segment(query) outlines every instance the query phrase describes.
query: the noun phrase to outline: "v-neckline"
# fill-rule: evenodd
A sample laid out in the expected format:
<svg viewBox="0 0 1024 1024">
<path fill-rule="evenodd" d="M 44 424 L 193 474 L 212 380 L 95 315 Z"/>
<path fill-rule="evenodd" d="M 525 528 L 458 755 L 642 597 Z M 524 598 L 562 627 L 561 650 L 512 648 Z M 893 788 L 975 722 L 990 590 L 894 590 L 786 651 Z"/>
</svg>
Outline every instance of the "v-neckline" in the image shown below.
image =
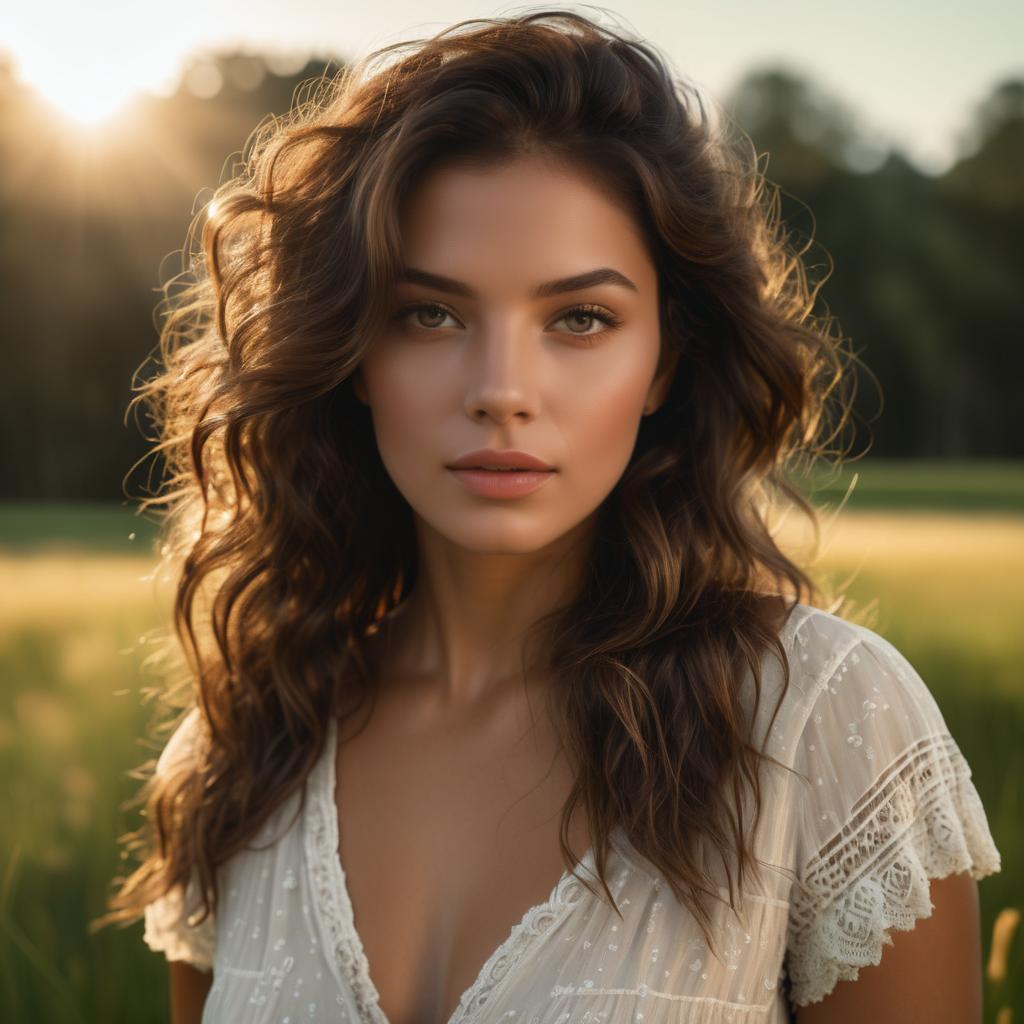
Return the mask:
<svg viewBox="0 0 1024 1024">
<path fill-rule="evenodd" d="M 307 861 L 311 875 L 314 911 L 331 948 L 327 952 L 339 983 L 350 988 L 364 1020 L 377 1024 L 391 1024 L 381 1008 L 379 993 L 370 973 L 370 965 L 354 921 L 354 911 L 341 858 L 336 793 L 337 720 L 332 716 L 328 726 L 328 734 L 311 792 L 307 795 L 309 820 L 305 832 Z M 554 885 L 547 899 L 527 909 L 502 943 L 488 956 L 470 986 L 463 992 L 446 1024 L 461 1024 L 471 1019 L 468 1014 L 482 1005 L 504 978 L 508 978 L 534 941 L 589 892 L 573 871 L 566 869 Z M 593 846 L 589 847 L 578 865 L 595 881 Z"/>
</svg>

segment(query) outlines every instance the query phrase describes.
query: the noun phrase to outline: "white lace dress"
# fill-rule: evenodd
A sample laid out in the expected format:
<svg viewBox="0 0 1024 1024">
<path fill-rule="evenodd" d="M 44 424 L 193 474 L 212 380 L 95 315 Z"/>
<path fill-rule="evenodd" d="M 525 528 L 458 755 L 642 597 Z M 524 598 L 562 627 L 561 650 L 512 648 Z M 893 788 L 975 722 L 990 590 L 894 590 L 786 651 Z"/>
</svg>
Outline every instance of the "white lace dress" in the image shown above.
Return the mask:
<svg viewBox="0 0 1024 1024">
<path fill-rule="evenodd" d="M 734 913 L 728 906 L 727 878 L 713 857 L 704 861 L 724 900 L 711 904 L 718 957 L 707 948 L 696 922 L 649 863 L 617 831 L 607 877 L 623 918 L 567 871 L 546 902 L 530 909 L 483 966 L 447 1024 L 515 1022 L 522 1024 L 642 1024 L 786 1022 L 793 1007 L 818 1001 L 862 966 L 879 963 L 892 929 L 908 929 L 932 912 L 928 880 L 967 870 L 977 880 L 1000 870 L 1000 862 L 971 773 L 929 689 L 905 657 L 876 632 L 800 603 L 781 632 L 794 675 L 772 729 L 766 724 L 781 685 L 781 665 L 766 654 L 758 729 L 762 748 L 800 775 L 764 764 L 764 813 L 755 839 L 757 856 L 768 863 L 760 880 L 747 880 Z M 144 940 L 154 950 L 214 972 L 202 1024 L 333 1022 L 386 1024 L 358 934 L 339 856 L 334 790 L 334 726 L 322 756 L 307 782 L 307 803 L 299 815 L 299 793 L 280 806 L 264 830 L 220 870 L 221 902 L 216 917 L 190 928 L 196 902 L 191 885 L 183 901 L 177 891 L 146 908 Z M 160 764 L 188 753 L 197 718 L 194 711 L 167 743 Z M 578 870 L 595 878 L 590 850 Z"/>
</svg>

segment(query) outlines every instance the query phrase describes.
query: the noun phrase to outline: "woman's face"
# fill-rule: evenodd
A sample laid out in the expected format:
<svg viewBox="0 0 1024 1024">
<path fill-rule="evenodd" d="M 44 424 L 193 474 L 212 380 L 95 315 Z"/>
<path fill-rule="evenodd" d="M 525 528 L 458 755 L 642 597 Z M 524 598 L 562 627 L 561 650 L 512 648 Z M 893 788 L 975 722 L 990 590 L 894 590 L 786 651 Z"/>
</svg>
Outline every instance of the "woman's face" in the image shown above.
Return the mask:
<svg viewBox="0 0 1024 1024">
<path fill-rule="evenodd" d="M 674 363 L 655 381 L 660 345 L 656 271 L 634 219 L 586 179 L 540 158 L 529 157 L 486 170 L 444 167 L 425 177 L 402 210 L 403 263 L 411 278 L 396 287 L 391 325 L 368 349 L 353 380 L 356 396 L 369 406 L 381 458 L 395 485 L 424 523 L 459 547 L 484 553 L 522 553 L 543 547 L 584 524 L 613 488 L 630 460 L 642 415 L 655 409 L 666 393 Z M 478 493 L 448 466 L 465 454 L 482 448 L 523 450 L 555 468 L 532 492 L 511 498 Z M 577 282 L 566 291 L 552 283 L 602 270 L 615 272 L 598 283 Z"/>
</svg>

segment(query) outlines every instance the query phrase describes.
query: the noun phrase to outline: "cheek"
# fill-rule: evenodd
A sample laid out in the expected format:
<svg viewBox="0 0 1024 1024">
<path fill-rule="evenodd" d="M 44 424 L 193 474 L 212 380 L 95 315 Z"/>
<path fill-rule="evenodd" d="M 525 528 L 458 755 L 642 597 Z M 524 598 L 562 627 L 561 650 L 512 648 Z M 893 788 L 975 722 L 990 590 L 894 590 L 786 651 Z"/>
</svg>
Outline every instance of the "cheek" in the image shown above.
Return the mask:
<svg viewBox="0 0 1024 1024">
<path fill-rule="evenodd" d="M 422 450 L 428 445 L 431 436 L 430 425 L 436 422 L 440 414 L 434 405 L 442 391 L 439 381 L 435 382 L 428 367 L 419 365 L 417 360 L 392 359 L 385 355 L 364 365 L 364 379 L 371 406 L 375 434 L 382 459 L 390 469 L 396 464 L 422 464 Z"/>
<path fill-rule="evenodd" d="M 611 361 L 603 367 L 595 366 L 596 374 L 587 373 L 565 392 L 567 400 L 565 430 L 569 433 L 567 450 L 574 452 L 573 467 L 588 472 L 604 467 L 617 476 L 625 466 L 633 450 L 650 382 L 650 372 L 635 359 Z"/>
</svg>

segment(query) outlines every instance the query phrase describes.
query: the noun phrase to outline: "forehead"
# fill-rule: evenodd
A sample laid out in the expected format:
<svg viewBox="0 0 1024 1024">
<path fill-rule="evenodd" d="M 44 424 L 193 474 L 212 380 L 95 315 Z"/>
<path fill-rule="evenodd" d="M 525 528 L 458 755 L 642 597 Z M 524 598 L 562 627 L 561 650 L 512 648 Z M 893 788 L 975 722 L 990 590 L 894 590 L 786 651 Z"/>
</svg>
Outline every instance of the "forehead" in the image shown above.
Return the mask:
<svg viewBox="0 0 1024 1024">
<path fill-rule="evenodd" d="M 589 176 L 548 158 L 528 156 L 483 168 L 449 164 L 431 170 L 414 188 L 403 207 L 401 221 L 403 255 L 406 263 L 457 276 L 482 277 L 502 272 L 499 276 L 545 279 L 602 266 L 618 267 L 642 287 L 651 287 L 655 271 L 639 226 L 626 208 Z"/>
</svg>

